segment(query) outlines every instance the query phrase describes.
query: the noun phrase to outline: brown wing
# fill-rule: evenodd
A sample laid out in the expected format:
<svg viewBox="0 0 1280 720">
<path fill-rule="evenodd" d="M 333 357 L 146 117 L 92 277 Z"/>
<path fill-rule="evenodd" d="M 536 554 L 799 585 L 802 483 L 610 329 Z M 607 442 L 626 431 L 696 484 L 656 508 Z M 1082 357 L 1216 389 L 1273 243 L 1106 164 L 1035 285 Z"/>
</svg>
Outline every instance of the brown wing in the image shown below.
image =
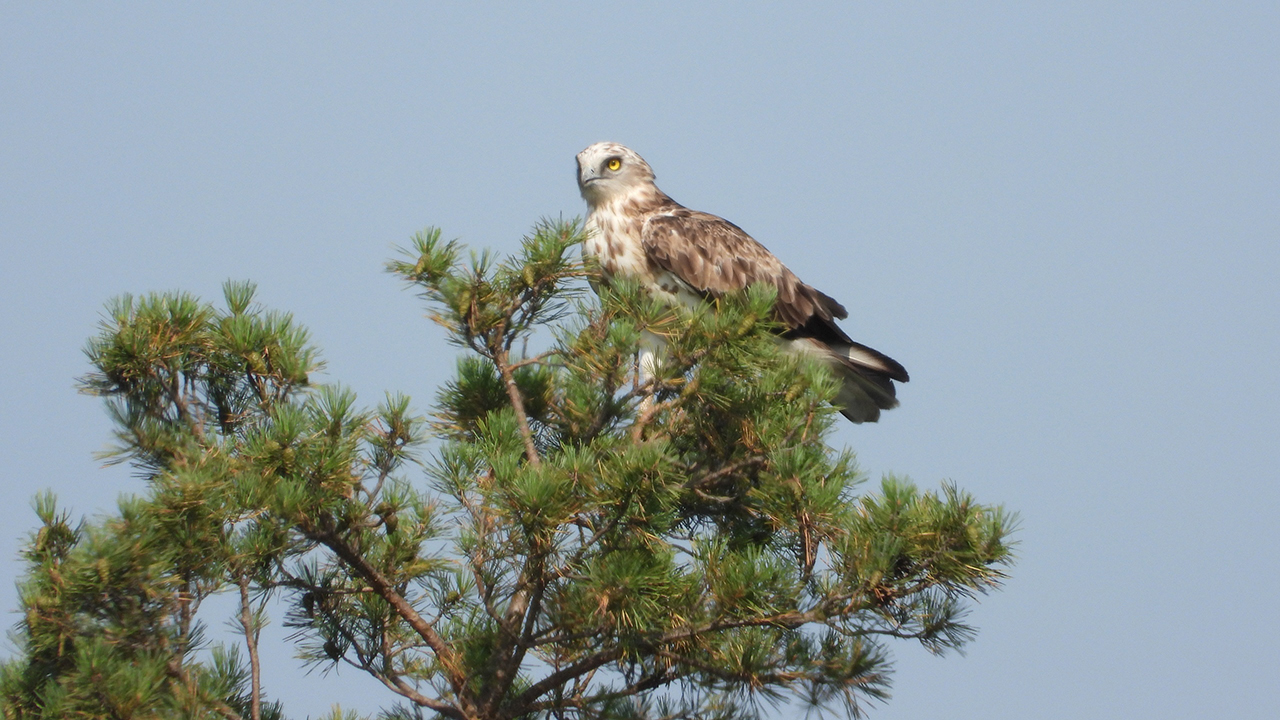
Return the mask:
<svg viewBox="0 0 1280 720">
<path fill-rule="evenodd" d="M 850 340 L 831 321 L 847 317 L 847 312 L 837 301 L 803 282 L 762 245 L 733 223 L 713 215 L 679 207 L 647 218 L 642 233 L 642 245 L 650 261 L 659 267 L 674 274 L 696 291 L 713 297 L 726 292 L 743 289 L 753 283 L 767 283 L 777 288 L 776 313 L 789 330 L 805 329 L 815 320 L 835 331 L 845 343 Z"/>
<path fill-rule="evenodd" d="M 678 277 L 696 292 L 712 297 L 760 282 L 777 287 L 776 318 L 786 326 L 783 337 L 789 340 L 813 339 L 824 346 L 843 364 L 887 390 L 886 403 L 892 402 L 893 388 L 890 378 L 904 382 L 908 380 L 908 373 L 898 362 L 875 350 L 852 340 L 834 321 L 848 317 L 845 308 L 833 298 L 804 283 L 761 244 L 736 225 L 717 216 L 687 209 L 672 202 L 672 207 L 665 208 L 646 219 L 642 232 L 642 246 L 650 262 Z"/>
</svg>

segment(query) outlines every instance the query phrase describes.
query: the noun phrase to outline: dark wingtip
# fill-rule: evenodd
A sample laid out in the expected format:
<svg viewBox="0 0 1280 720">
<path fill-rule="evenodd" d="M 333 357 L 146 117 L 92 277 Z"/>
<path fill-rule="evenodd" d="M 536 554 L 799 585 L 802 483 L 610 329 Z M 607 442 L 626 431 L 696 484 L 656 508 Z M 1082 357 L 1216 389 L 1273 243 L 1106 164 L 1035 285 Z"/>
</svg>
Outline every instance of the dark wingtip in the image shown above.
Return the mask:
<svg viewBox="0 0 1280 720">
<path fill-rule="evenodd" d="M 844 306 L 833 298 L 820 291 L 809 286 L 818 297 L 822 306 L 832 316 L 837 319 L 847 319 L 848 313 Z"/>
</svg>

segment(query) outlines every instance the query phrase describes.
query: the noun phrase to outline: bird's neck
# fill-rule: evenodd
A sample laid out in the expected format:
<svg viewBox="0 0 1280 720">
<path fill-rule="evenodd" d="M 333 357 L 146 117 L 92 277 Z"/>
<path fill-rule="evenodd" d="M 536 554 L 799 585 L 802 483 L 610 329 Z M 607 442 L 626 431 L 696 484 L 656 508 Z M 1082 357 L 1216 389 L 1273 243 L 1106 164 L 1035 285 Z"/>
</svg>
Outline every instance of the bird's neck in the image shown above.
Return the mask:
<svg viewBox="0 0 1280 720">
<path fill-rule="evenodd" d="M 589 212 L 593 214 L 600 213 L 611 213 L 635 216 L 649 213 L 667 206 L 679 207 L 678 204 L 654 185 L 649 185 L 631 189 L 625 192 L 616 193 L 594 200 L 588 199 Z"/>
</svg>

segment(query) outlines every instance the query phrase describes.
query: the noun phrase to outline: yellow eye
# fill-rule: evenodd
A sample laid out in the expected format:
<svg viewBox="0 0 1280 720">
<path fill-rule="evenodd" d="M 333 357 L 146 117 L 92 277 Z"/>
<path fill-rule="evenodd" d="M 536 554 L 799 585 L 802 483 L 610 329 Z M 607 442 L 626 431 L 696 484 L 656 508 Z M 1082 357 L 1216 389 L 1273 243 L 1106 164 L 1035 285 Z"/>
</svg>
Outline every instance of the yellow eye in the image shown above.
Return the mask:
<svg viewBox="0 0 1280 720">
<path fill-rule="evenodd" d="M 611 171 L 617 171 L 621 167 L 622 163 L 621 159 L 615 157 L 608 160 L 606 164 L 607 168 Z"/>
</svg>

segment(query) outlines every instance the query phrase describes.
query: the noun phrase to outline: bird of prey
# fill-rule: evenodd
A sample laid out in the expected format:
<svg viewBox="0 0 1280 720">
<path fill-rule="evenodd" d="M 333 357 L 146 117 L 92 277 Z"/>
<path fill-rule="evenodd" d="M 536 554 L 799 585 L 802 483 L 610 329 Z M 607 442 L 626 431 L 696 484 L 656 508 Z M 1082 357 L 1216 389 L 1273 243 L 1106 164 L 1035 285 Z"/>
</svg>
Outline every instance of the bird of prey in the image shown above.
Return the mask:
<svg viewBox="0 0 1280 720">
<path fill-rule="evenodd" d="M 784 329 L 779 339 L 793 351 L 818 356 L 831 367 L 842 384 L 834 402 L 842 414 L 854 423 L 878 421 L 881 411 L 897 406 L 893 381 L 908 382 L 908 373 L 901 364 L 878 351 L 853 341 L 834 321 L 848 317 L 845 308 L 833 298 L 803 282 L 762 245 L 737 226 L 717 216 L 685 208 L 658 189 L 652 169 L 637 153 L 619 144 L 600 141 L 577 154 L 579 188 L 589 207 L 583 253 L 596 258 L 606 281 L 613 277 L 634 278 L 653 295 L 692 306 L 756 283 L 768 283 L 778 290 L 774 313 Z M 641 372 L 651 363 L 661 341 L 651 337 L 647 347 L 642 343 Z"/>
</svg>

